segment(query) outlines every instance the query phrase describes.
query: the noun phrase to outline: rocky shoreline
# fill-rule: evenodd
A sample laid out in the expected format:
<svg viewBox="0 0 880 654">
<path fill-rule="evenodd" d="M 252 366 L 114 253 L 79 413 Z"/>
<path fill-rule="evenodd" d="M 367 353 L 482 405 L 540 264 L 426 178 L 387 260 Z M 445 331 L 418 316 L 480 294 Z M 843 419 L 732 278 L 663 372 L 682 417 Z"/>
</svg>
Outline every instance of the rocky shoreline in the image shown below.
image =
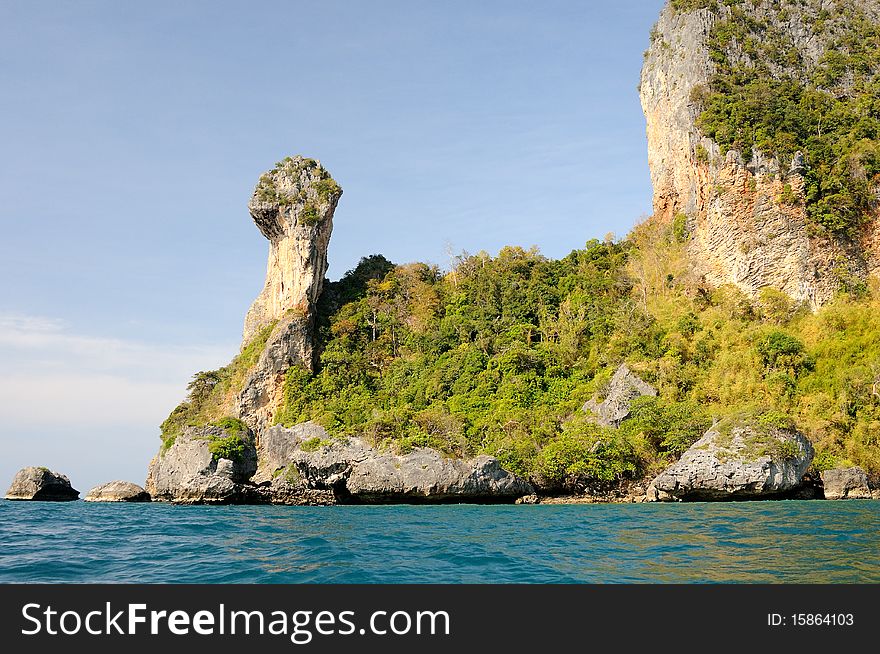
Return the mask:
<svg viewBox="0 0 880 654">
<path fill-rule="evenodd" d="M 703 472 L 719 468 L 717 452 L 709 454 L 705 444 L 717 442 L 719 431 L 711 431 L 694 446 L 698 452 L 683 458 L 652 479 L 628 480 L 583 493 L 553 494 L 504 470 L 493 457 L 482 456 L 467 460 L 449 458 L 425 447 L 403 455 L 377 451 L 360 439 L 321 440 L 322 428 L 311 422 L 290 429 L 275 427 L 269 430 L 267 451 L 275 458 L 262 458 L 258 467 L 252 455 L 240 462 L 212 457 L 203 430 L 192 430 L 151 463 L 146 489 L 130 482 L 114 481 L 92 488 L 83 499 L 88 502 L 138 503 L 161 502 L 182 505 L 266 505 L 319 506 L 365 504 L 444 504 L 457 503 L 535 505 L 652 503 L 656 502 L 880 499 L 880 488 L 872 487 L 863 469 L 855 467 L 826 470 L 816 476 L 808 472 L 792 484 L 792 475 L 804 461 L 793 461 L 786 472 L 766 454 L 731 467 L 720 485 L 717 477 L 700 477 Z M 74 501 L 80 498 L 67 476 L 38 466 L 19 470 L 5 496 L 8 501 Z M 710 480 L 706 486 L 697 486 L 699 479 Z M 772 473 L 762 480 L 762 471 Z"/>
<path fill-rule="evenodd" d="M 119 480 L 94 487 L 83 499 L 90 502 L 167 502 L 175 504 L 266 504 L 312 506 L 364 504 L 426 504 L 465 503 L 533 505 L 813 499 L 880 499 L 880 488 L 872 487 L 864 469 L 853 467 L 817 471 L 812 468 L 814 450 L 810 441 L 786 418 L 768 411 L 731 416 L 717 422 L 679 458 L 656 476 L 612 482 L 573 480 L 564 488 L 549 484 L 539 477 L 524 479 L 503 468 L 496 458 L 484 455 L 462 460 L 425 447 L 402 451 L 376 447 L 362 437 L 333 438 L 321 425 L 310 421 L 287 427 L 280 425 L 254 429 L 239 419 L 228 419 L 203 427 L 188 426 L 165 443 L 149 465 L 145 487 Z M 634 399 L 657 392 L 622 364 L 612 379 L 605 400 L 588 402 L 583 409 L 590 419 L 615 429 L 628 419 Z M 11 500 L 73 501 L 80 496 L 65 475 L 38 466 L 18 471 L 5 497 Z"/>
<path fill-rule="evenodd" d="M 331 491 L 307 490 L 277 486 L 268 491 L 265 486 L 250 485 L 237 496 L 212 499 L 193 497 L 183 497 L 172 499 L 154 498 L 137 484 L 122 481 L 108 482 L 92 489 L 83 500 L 87 502 L 128 503 L 164 503 L 178 505 L 257 505 L 320 506 L 363 504 L 461 504 L 560 505 L 656 503 L 657 499 L 650 499 L 645 490 L 652 480 L 645 478 L 642 482 L 610 492 L 557 495 L 540 495 L 533 493 L 517 497 L 507 496 L 491 499 L 445 497 L 399 497 L 360 503 L 351 499 L 338 501 Z M 801 500 L 880 500 L 880 488 L 872 488 L 867 482 L 860 479 L 866 473 L 858 467 L 825 471 L 822 476 L 828 478 L 846 478 L 850 482 L 823 486 L 821 481 L 813 480 L 791 493 L 761 498 L 766 501 Z M 32 493 L 28 497 L 15 490 L 15 482 L 4 497 L 11 501 L 78 501 L 79 495 L 68 497 L 52 497 L 47 494 Z M 756 501 L 753 499 L 732 499 L 728 501 Z M 128 491 L 113 490 L 122 487 Z"/>
</svg>

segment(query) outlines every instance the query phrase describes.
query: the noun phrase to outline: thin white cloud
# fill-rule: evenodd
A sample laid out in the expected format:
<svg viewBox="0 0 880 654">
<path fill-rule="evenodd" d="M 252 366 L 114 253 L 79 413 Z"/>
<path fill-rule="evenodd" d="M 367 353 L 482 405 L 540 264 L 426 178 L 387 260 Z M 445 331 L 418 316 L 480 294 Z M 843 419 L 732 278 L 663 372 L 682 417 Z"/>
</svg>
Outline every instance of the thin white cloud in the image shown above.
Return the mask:
<svg viewBox="0 0 880 654">
<path fill-rule="evenodd" d="M 8 313 L 0 315 L 0 419 L 7 425 L 32 427 L 47 426 L 88 426 L 115 425 L 141 428 L 146 425 L 158 425 L 184 394 L 186 383 L 196 371 L 220 367 L 230 359 L 233 347 L 195 345 L 191 346 L 175 346 L 77 334 L 68 329 L 64 322 L 53 318 Z"/>
</svg>

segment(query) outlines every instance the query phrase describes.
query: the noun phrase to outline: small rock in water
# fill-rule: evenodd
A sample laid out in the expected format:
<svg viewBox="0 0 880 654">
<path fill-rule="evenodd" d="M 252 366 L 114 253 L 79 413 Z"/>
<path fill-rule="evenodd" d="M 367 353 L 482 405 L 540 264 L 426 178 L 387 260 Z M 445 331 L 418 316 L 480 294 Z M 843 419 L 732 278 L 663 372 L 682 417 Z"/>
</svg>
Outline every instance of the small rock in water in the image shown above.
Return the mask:
<svg viewBox="0 0 880 654">
<path fill-rule="evenodd" d="M 44 467 L 26 467 L 16 474 L 6 495 L 7 500 L 58 501 L 72 501 L 78 499 L 80 492 L 72 488 L 69 478 L 62 474 L 54 472 Z"/>
<path fill-rule="evenodd" d="M 693 501 L 736 499 L 757 499 L 777 496 L 800 487 L 804 476 L 813 458 L 814 450 L 809 440 L 794 428 L 763 428 L 741 421 L 733 421 L 733 424 L 713 427 L 684 454 L 681 459 L 655 478 L 647 492 L 648 501 L 680 500 Z"/>
<path fill-rule="evenodd" d="M 127 481 L 116 480 L 98 486 L 90 490 L 85 497 L 84 500 L 88 502 L 150 502 L 151 496 L 141 486 Z"/>
</svg>

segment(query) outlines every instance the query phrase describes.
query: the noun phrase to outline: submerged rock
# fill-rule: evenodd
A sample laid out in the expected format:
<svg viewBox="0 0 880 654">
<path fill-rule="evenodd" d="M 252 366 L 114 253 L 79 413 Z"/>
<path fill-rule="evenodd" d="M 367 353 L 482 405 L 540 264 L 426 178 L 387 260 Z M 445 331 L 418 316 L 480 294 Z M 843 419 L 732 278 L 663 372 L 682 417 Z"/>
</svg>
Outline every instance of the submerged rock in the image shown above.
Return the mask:
<svg viewBox="0 0 880 654">
<path fill-rule="evenodd" d="M 54 472 L 44 467 L 26 467 L 16 474 L 5 496 L 7 500 L 60 501 L 72 501 L 78 499 L 80 492 L 73 488 L 68 477 L 62 474 Z"/>
<path fill-rule="evenodd" d="M 247 501 L 252 491 L 247 482 L 256 470 L 256 452 L 252 438 L 249 433 L 240 436 L 245 450 L 234 460 L 226 459 L 213 454 L 210 447 L 212 442 L 231 437 L 227 431 L 219 427 L 191 427 L 185 429 L 168 449 L 157 454 L 151 462 L 146 483 L 146 490 L 154 499 L 179 503 L 238 503 Z"/>
<path fill-rule="evenodd" d="M 90 490 L 85 497 L 84 500 L 88 502 L 150 502 L 151 496 L 140 486 L 130 482 L 117 480 L 100 485 Z"/>
<path fill-rule="evenodd" d="M 726 421 L 711 429 L 686 452 L 681 459 L 654 479 L 647 492 L 648 500 L 681 500 L 690 501 L 744 499 L 758 499 L 777 496 L 799 487 L 813 457 L 814 451 L 809 439 L 793 428 L 761 427 L 751 424 Z"/>
<path fill-rule="evenodd" d="M 872 494 L 865 471 L 859 467 L 851 467 L 826 470 L 821 473 L 821 478 L 823 483 L 825 499 L 831 500 L 848 499 L 872 499 Z"/>
<path fill-rule="evenodd" d="M 657 390 L 652 386 L 631 372 L 624 362 L 616 371 L 611 380 L 607 395 L 603 401 L 599 402 L 595 399 L 588 401 L 583 407 L 583 411 L 590 413 L 597 424 L 607 427 L 617 427 L 630 414 L 630 405 L 634 399 L 644 396 L 657 396 Z"/>
</svg>

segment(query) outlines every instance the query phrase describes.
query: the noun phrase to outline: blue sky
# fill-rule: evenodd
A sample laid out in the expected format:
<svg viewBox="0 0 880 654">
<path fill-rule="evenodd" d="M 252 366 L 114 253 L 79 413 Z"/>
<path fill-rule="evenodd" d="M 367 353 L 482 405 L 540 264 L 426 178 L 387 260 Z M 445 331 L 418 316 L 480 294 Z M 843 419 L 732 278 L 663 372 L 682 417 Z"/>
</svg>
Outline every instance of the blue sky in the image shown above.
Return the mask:
<svg viewBox="0 0 880 654">
<path fill-rule="evenodd" d="M 420 260 L 444 265 L 447 249 L 497 252 L 504 244 L 534 245 L 556 258 L 609 231 L 623 236 L 651 207 L 643 120 L 636 91 L 642 55 L 663 0 L 619 0 L 615 2 L 294 2 L 56 2 L 5 0 L 0 6 L 0 280 L 0 444 L 0 486 L 24 465 L 45 465 L 67 473 L 80 490 L 117 477 L 141 483 L 158 443 L 158 425 L 175 405 L 193 371 L 223 366 L 237 350 L 244 313 L 263 284 L 267 245 L 250 220 L 245 206 L 260 173 L 288 154 L 319 158 L 344 188 L 331 239 L 329 277 L 336 279 L 366 254 L 381 253 L 398 263 Z"/>
</svg>

